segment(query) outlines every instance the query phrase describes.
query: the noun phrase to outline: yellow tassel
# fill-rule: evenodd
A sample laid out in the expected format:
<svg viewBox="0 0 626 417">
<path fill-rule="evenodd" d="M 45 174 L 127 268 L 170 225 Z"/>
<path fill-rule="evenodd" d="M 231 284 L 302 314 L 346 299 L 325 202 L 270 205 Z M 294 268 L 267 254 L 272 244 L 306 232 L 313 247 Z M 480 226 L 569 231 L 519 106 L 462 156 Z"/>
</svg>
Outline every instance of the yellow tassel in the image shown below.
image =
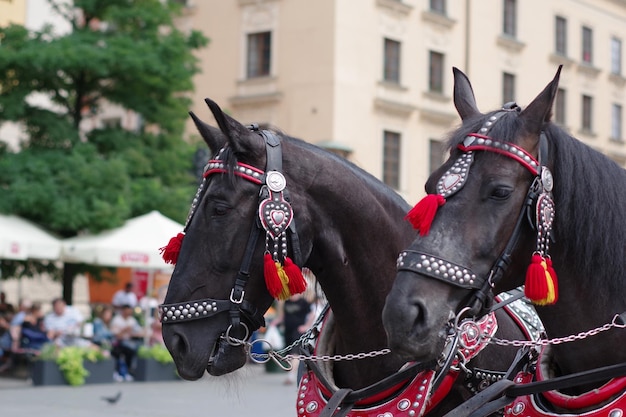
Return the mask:
<svg viewBox="0 0 626 417">
<path fill-rule="evenodd" d="M 289 289 L 288 282 L 289 284 L 289 279 L 283 267 L 280 262 L 275 262 L 276 267 L 282 286 L 282 290 L 278 295 L 278 299 L 285 300 L 291 297 L 291 292 L 290 294 Z"/>
</svg>

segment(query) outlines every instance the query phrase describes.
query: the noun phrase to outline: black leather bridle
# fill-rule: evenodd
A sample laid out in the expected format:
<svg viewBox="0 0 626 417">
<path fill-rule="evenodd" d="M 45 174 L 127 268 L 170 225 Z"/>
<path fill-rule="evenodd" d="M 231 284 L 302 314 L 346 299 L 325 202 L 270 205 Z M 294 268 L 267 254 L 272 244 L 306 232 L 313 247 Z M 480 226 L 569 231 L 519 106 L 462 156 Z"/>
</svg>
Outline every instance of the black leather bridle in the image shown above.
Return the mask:
<svg viewBox="0 0 626 417">
<path fill-rule="evenodd" d="M 512 255 L 521 237 L 524 223 L 528 221 L 533 229 L 537 230 L 539 226 L 533 215 L 539 204 L 548 205 L 547 210 L 551 210 L 553 218 L 554 208 L 551 197 L 544 199 L 539 203 L 540 195 L 550 195 L 552 188 L 552 174 L 541 162 L 547 160 L 548 146 L 547 139 L 544 133 L 540 133 L 538 160 L 520 147 L 514 144 L 497 140 L 486 135 L 502 115 L 508 112 L 521 110 L 515 103 L 509 103 L 499 112 L 494 114 L 486 121 L 478 132 L 467 135 L 464 141 L 457 146 L 463 153 L 439 181 L 437 187 L 439 193 L 447 198 L 459 191 L 464 185 L 476 151 L 487 151 L 499 153 L 517 161 L 535 176 L 530 186 L 518 215 L 514 229 L 505 247 L 498 257 L 487 275 L 482 276 L 463 266 L 427 253 L 410 250 L 405 250 L 400 253 L 397 263 L 397 270 L 410 272 L 436 279 L 457 287 L 472 290 L 472 294 L 465 307 L 469 307 L 467 314 L 480 317 L 489 311 L 494 296 L 492 289 L 501 280 L 510 264 Z M 545 235 L 541 244 L 546 245 L 552 234 L 549 229 Z M 446 181 L 446 176 L 454 176 L 454 181 Z"/>
<path fill-rule="evenodd" d="M 251 332 L 265 325 L 264 312 L 245 299 L 245 287 L 250 278 L 250 267 L 259 236 L 266 233 L 258 216 L 255 216 L 240 267 L 228 299 L 215 299 L 209 298 L 197 300 L 160 305 L 159 309 L 161 322 L 165 325 L 207 318 L 223 313 L 229 312 L 230 324 L 226 332 L 226 337 L 232 336 L 242 340 L 247 339 Z M 270 181 L 277 178 L 279 173 L 282 178 L 282 155 L 281 142 L 277 135 L 268 130 L 259 130 L 257 125 L 253 124 L 249 128 L 260 135 L 264 139 L 266 151 L 266 171 L 238 162 L 232 169 L 233 174 L 261 186 L 261 190 L 259 194 L 259 202 L 265 200 L 269 194 Z M 193 201 L 185 227 L 186 231 L 194 215 L 196 206 L 200 201 L 206 189 L 209 177 L 214 174 L 227 174 L 230 167 L 220 159 L 221 151 L 214 159 L 210 160 L 205 169 L 202 182 Z M 288 228 L 291 239 L 294 262 L 301 265 L 301 254 L 294 218 Z"/>
</svg>

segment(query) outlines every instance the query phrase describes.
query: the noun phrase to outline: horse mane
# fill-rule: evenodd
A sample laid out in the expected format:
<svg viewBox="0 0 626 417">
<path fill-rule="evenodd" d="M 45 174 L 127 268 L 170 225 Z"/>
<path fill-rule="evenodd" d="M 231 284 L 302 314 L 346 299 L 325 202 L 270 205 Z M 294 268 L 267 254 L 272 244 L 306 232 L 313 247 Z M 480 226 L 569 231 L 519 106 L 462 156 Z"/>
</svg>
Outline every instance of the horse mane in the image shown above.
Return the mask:
<svg viewBox="0 0 626 417">
<path fill-rule="evenodd" d="M 548 139 L 549 149 L 549 163 L 554 179 L 553 193 L 556 209 L 554 230 L 555 242 L 552 246 L 554 263 L 558 262 L 557 256 L 568 261 L 559 264 L 561 269 L 566 268 L 574 275 L 584 277 L 583 287 L 587 290 L 604 288 L 601 297 L 623 290 L 626 276 L 623 272 L 624 246 L 621 242 L 626 234 L 626 223 L 623 218 L 623 211 L 626 205 L 626 171 L 611 159 L 576 139 L 552 122 L 547 122 L 543 129 Z M 488 134 L 495 139 L 505 139 L 514 143 L 520 129 L 525 129 L 516 111 L 502 116 Z M 469 118 L 457 129 L 450 134 L 447 143 L 452 150 L 463 141 L 468 134 L 479 130 L 486 119 L 499 111 Z M 599 279 L 604 281 L 603 285 L 596 285 Z M 493 153 L 495 158 L 503 156 Z M 558 248 L 559 254 L 553 253 Z"/>
<path fill-rule="evenodd" d="M 561 247 L 569 268 L 587 279 L 586 288 L 597 287 L 597 279 L 603 279 L 605 291 L 618 292 L 623 290 L 625 275 L 623 271 L 625 255 L 623 241 L 626 232 L 623 211 L 626 206 L 626 171 L 611 159 L 574 138 L 554 124 L 550 123 L 544 127 L 550 146 L 550 159 L 553 163 L 554 191 L 556 210 L 555 230 L 557 243 Z"/>
</svg>

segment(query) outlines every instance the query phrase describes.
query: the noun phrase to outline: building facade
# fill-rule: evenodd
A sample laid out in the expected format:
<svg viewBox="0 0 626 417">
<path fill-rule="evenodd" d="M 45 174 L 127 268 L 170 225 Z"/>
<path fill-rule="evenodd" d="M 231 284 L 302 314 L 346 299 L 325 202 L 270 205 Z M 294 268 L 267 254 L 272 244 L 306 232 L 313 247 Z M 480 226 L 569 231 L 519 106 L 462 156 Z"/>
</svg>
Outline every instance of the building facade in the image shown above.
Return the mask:
<svg viewBox="0 0 626 417">
<path fill-rule="evenodd" d="M 199 29 L 211 39 L 208 46 L 197 53 L 203 73 L 196 75 L 191 110 L 209 122 L 213 122 L 203 98 L 211 98 L 232 116 L 245 123 L 269 123 L 292 135 L 338 152 L 396 189 L 411 204 L 423 196 L 423 185 L 431 171 L 443 161 L 446 135 L 460 123 L 452 101 L 453 65 L 466 73 L 472 81 L 480 110 L 491 111 L 512 100 L 525 107 L 552 78 L 559 64 L 564 66 L 553 118 L 574 136 L 626 167 L 623 121 L 626 96 L 622 43 L 626 41 L 626 0 L 182 0 L 186 7 L 177 22 L 181 29 Z M 12 21 L 37 29 L 52 16 L 45 0 L 0 0 L 0 25 Z M 114 122 L 130 129 L 140 121 L 134 114 L 114 106 L 102 106 L 103 112 L 85 120 L 83 130 Z M 4 124 L 1 137 L 16 146 L 21 132 L 14 126 Z M 198 135 L 190 120 L 187 126 L 188 136 Z M 56 22 L 59 33 L 69 29 Z"/>
<path fill-rule="evenodd" d="M 508 100 L 526 106 L 553 77 L 559 64 L 564 64 L 554 116 L 557 122 L 574 136 L 626 166 L 623 125 L 626 85 L 623 68 L 622 44 L 626 39 L 626 1 L 612 0 L 319 0 L 314 2 L 303 0 L 189 0 L 180 26 L 202 30 L 210 39 L 210 45 L 198 54 L 203 72 L 197 76 L 192 110 L 212 123 L 203 99 L 209 96 L 239 121 L 269 123 L 294 136 L 347 154 L 349 159 L 395 188 L 411 203 L 423 196 L 423 185 L 430 172 L 442 161 L 446 135 L 460 123 L 452 101 L 453 65 L 467 73 L 474 87 L 480 110 L 495 110 Z M 195 134 L 191 122 L 187 132 Z"/>
</svg>

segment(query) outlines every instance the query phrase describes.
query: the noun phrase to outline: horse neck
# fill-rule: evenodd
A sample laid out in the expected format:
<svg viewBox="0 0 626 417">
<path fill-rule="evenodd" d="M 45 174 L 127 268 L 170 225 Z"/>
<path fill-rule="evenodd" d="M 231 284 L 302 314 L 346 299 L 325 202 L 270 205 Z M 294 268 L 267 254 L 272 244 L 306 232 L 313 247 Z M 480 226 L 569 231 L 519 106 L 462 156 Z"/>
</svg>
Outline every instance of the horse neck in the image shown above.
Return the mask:
<svg viewBox="0 0 626 417">
<path fill-rule="evenodd" d="M 312 252 L 306 264 L 313 271 L 332 308 L 335 319 L 335 354 L 367 352 L 383 349 L 387 346 L 386 336 L 382 323 L 382 308 L 395 276 L 395 265 L 398 253 L 409 244 L 414 235 L 411 225 L 403 218 L 410 207 L 391 190 L 372 180 L 368 175 L 349 167 L 334 167 L 334 169 L 319 169 L 317 176 L 308 191 L 316 208 L 312 221 L 315 228 Z M 394 372 L 401 365 L 384 356 L 374 359 L 338 362 L 334 364 L 334 374 L 337 384 L 355 389 L 371 384 Z"/>
<path fill-rule="evenodd" d="M 623 220 L 623 209 L 626 205 L 626 172 L 607 158 L 575 140 L 558 138 L 551 151 L 556 155 L 553 171 L 555 175 L 555 203 L 556 209 L 555 240 L 550 251 L 558 278 L 559 288 L 559 298 L 556 305 L 538 308 L 538 312 L 546 328 L 549 338 L 568 336 L 593 329 L 611 321 L 614 315 L 626 311 L 626 299 L 623 294 L 623 289 L 626 284 L 624 271 L 625 263 L 623 237 L 626 233 L 626 224 Z M 613 329 L 579 341 L 554 346 L 556 363 L 564 374 L 577 372 L 626 361 L 626 349 L 614 349 L 626 345 L 626 332 L 622 329 Z"/>
</svg>

